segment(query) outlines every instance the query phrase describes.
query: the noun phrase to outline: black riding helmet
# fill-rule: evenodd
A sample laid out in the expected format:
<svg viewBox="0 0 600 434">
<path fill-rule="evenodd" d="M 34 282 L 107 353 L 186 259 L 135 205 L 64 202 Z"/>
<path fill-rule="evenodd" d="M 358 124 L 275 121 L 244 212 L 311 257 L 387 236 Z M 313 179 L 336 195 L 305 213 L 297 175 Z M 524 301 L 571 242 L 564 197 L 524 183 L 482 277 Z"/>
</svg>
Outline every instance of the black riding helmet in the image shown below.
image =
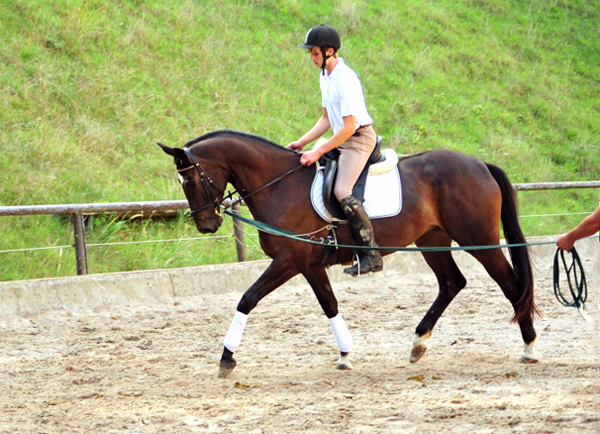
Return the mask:
<svg viewBox="0 0 600 434">
<path fill-rule="evenodd" d="M 307 49 L 311 49 L 315 47 L 320 47 L 323 57 L 322 71 L 324 71 L 326 65 L 326 61 L 330 56 L 326 56 L 326 49 L 331 46 L 334 50 L 334 53 L 338 51 L 341 46 L 340 38 L 338 32 L 333 27 L 323 24 L 314 27 L 309 30 L 306 36 L 304 44 L 300 45 L 299 48 Z"/>
</svg>

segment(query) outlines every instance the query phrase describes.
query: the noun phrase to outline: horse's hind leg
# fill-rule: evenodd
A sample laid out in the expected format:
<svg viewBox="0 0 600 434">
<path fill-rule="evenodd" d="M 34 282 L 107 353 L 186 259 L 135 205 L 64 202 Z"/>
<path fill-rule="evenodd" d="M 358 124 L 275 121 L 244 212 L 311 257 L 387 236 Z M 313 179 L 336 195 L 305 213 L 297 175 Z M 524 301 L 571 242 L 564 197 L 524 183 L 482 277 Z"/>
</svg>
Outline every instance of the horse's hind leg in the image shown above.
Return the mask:
<svg viewBox="0 0 600 434">
<path fill-rule="evenodd" d="M 442 252 L 423 252 L 424 258 L 435 274 L 439 285 L 439 291 L 437 297 L 428 311 L 417 327 L 413 343 L 410 360 L 411 363 L 415 363 L 422 358 L 427 348 L 425 342 L 430 336 L 435 325 L 447 307 L 456 296 L 466 285 L 466 280 L 458 268 L 449 250 Z M 426 239 L 423 238 L 417 242 L 418 247 L 429 246 L 450 246 L 450 239 L 444 233 L 429 234 Z"/>
<path fill-rule="evenodd" d="M 327 274 L 324 268 L 312 268 L 302 273 L 311 286 L 324 312 L 329 319 L 333 331 L 340 351 L 340 358 L 336 366 L 337 369 L 344 370 L 349 370 L 353 369 L 348 357 L 353 345 L 353 340 L 347 325 L 338 310 L 338 303 L 333 291 Z"/>
<path fill-rule="evenodd" d="M 519 279 L 514 269 L 510 264 L 504 254 L 500 249 L 495 249 L 491 250 L 482 250 L 470 252 L 484 267 L 489 274 L 498 284 L 501 288 L 504 294 L 511 303 L 516 314 L 515 318 L 519 324 L 524 344 L 524 350 L 521 361 L 525 363 L 536 363 L 538 359 L 535 353 L 535 344 L 537 336 L 533 324 L 533 313 L 535 310 L 532 299 L 529 303 L 525 302 L 525 308 L 521 305 L 524 303 L 522 299 L 525 289 L 520 287 Z M 520 311 L 525 311 L 525 314 L 518 315 Z"/>
</svg>

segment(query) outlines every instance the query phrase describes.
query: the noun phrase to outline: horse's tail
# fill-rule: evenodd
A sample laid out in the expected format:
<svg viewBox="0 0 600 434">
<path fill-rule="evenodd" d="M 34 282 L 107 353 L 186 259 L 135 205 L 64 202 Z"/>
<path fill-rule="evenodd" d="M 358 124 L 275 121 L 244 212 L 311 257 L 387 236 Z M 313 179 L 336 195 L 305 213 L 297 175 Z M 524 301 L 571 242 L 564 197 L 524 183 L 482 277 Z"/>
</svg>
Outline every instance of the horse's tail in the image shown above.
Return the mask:
<svg viewBox="0 0 600 434">
<path fill-rule="evenodd" d="M 528 246 L 516 246 L 514 247 L 509 247 L 509 251 L 512 263 L 517 276 L 517 286 L 522 290 L 521 295 L 515 306 L 515 314 L 512 320 L 514 322 L 519 322 L 528 318 L 532 319 L 535 313 L 540 314 L 534 300 L 534 285 L 533 274 Z M 519 223 L 517 194 L 504 171 L 499 167 L 489 163 L 485 163 L 488 169 L 500 188 L 502 197 L 501 214 L 501 219 L 506 240 L 508 244 L 526 244 L 526 240 Z"/>
</svg>

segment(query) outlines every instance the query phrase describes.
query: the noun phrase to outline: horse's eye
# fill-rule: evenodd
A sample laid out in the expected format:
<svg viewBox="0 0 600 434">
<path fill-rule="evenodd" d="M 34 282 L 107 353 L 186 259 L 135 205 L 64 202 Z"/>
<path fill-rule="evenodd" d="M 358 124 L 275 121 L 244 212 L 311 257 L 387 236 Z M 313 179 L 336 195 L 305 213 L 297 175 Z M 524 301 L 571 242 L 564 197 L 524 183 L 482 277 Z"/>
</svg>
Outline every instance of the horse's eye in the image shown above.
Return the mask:
<svg viewBox="0 0 600 434">
<path fill-rule="evenodd" d="M 189 188 L 194 189 L 195 189 L 197 185 L 195 181 L 189 181 L 188 184 Z"/>
</svg>

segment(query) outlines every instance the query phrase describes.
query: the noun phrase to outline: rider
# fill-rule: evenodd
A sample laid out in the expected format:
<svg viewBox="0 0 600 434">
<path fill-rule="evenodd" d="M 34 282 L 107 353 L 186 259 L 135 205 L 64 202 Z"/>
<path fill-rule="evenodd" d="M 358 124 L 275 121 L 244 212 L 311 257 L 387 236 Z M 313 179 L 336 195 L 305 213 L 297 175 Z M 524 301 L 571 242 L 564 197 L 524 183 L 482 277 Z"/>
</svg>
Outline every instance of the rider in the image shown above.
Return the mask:
<svg viewBox="0 0 600 434">
<path fill-rule="evenodd" d="M 331 128 L 335 134 L 321 145 L 303 153 L 300 160 L 301 164 L 308 166 L 314 163 L 324 154 L 336 148 L 340 151 L 337 175 L 334 188 L 334 195 L 340 203 L 349 222 L 352 234 L 357 244 L 366 247 L 376 247 L 373 228 L 360 200 L 352 196 L 353 187 L 365 165 L 376 144 L 376 134 L 371 125 L 373 121 L 367 110 L 361 83 L 357 75 L 337 54 L 341 44 L 339 34 L 333 27 L 321 24 L 310 29 L 301 48 L 308 49 L 311 60 L 323 71 L 320 75 L 323 114 L 311 129 L 298 140 L 288 144 L 287 148 L 298 150 L 322 136 Z M 347 274 L 356 275 L 383 270 L 383 262 L 378 250 L 361 250 L 359 263 L 343 270 Z"/>
</svg>

